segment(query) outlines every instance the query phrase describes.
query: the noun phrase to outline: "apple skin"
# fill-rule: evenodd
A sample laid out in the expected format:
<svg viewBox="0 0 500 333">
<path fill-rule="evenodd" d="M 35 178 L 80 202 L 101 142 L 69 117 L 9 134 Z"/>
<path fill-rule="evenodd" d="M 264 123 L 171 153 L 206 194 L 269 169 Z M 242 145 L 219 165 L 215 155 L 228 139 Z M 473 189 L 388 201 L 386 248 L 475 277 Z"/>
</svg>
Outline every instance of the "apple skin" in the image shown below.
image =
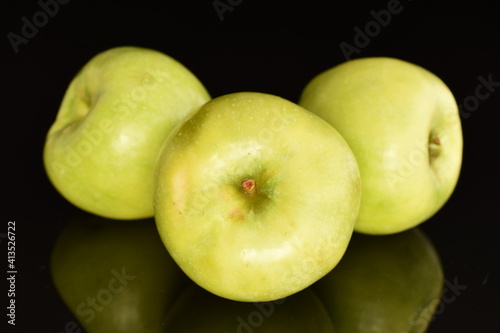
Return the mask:
<svg viewBox="0 0 500 333">
<path fill-rule="evenodd" d="M 316 294 L 309 287 L 287 298 L 269 302 L 250 303 L 246 302 L 237 302 L 222 298 L 210 293 L 193 283 L 183 293 L 176 301 L 165 320 L 165 333 L 194 333 L 201 332 L 205 333 L 234 332 L 243 332 L 276 333 L 280 332 L 293 333 L 313 332 L 318 333 L 334 333 L 335 331 L 328 314 L 324 306 Z"/>
<path fill-rule="evenodd" d="M 161 332 L 164 318 L 176 298 L 190 281 L 171 258 L 160 239 L 153 219 L 128 221 L 111 220 L 88 214 L 83 214 L 76 217 L 66 225 L 56 240 L 51 256 L 51 273 L 54 286 L 64 302 L 83 328 L 90 333 L 154 333 Z"/>
<path fill-rule="evenodd" d="M 462 162 L 462 132 L 457 103 L 448 87 L 438 77 L 422 67 L 398 59 L 383 57 L 357 59 L 340 64 L 317 75 L 305 87 L 300 98 L 299 104 L 324 119 L 338 130 L 349 144 L 357 159 L 361 175 L 363 190 L 358 220 L 355 225 L 355 231 L 370 234 L 390 234 L 410 229 L 429 219 L 448 201 L 457 184 Z"/>
<path fill-rule="evenodd" d="M 112 219 L 134 219 L 149 218 L 153 216 L 153 171 L 157 155 L 165 139 L 176 126 L 194 113 L 199 106 L 211 98 L 201 83 L 189 70 L 176 60 L 160 52 L 144 48 L 123 46 L 106 50 L 93 57 L 72 80 L 65 94 L 56 118 L 47 135 L 43 156 L 46 172 L 53 185 L 71 203 L 88 212 Z"/>
<path fill-rule="evenodd" d="M 328 274 L 312 286 L 323 302 L 338 333 L 365 333 L 404 332 L 421 333 L 426 331 L 440 301 L 444 279 L 444 274 L 439 257 L 431 242 L 421 230 L 414 228 L 401 233 L 379 236 L 355 233 L 347 250 L 340 263 Z"/>
<path fill-rule="evenodd" d="M 270 301 L 286 297 L 305 288 L 330 271 L 340 260 L 349 242 L 357 215 L 361 191 L 359 173 L 355 158 L 346 142 L 336 130 L 320 118 L 288 100 L 269 94 L 254 92 L 238 92 L 217 97 L 204 105 L 166 141 L 158 160 L 155 176 L 155 218 L 161 238 L 174 259 L 188 276 L 202 287 L 215 294 L 232 300 L 253 302 Z M 253 193 L 246 180 L 254 181 Z"/>
</svg>

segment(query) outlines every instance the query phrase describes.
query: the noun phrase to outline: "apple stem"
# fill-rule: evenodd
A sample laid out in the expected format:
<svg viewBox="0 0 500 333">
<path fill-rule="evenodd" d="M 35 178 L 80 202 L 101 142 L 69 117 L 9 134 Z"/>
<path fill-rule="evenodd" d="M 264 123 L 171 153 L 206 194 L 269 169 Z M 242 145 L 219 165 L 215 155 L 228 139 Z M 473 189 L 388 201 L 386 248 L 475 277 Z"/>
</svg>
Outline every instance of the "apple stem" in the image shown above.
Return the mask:
<svg viewBox="0 0 500 333">
<path fill-rule="evenodd" d="M 256 192 L 256 183 L 254 179 L 245 179 L 241 184 L 242 187 L 246 195 L 253 196 Z"/>
</svg>

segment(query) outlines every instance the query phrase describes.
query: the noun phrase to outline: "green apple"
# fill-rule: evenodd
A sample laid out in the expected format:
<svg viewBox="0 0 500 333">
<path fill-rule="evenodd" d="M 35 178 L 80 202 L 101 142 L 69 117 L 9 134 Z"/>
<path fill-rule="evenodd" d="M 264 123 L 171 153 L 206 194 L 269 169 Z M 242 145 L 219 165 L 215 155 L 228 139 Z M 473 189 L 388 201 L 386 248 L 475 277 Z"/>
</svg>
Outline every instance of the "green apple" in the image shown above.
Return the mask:
<svg viewBox="0 0 500 333">
<path fill-rule="evenodd" d="M 163 319 L 176 298 L 190 281 L 171 258 L 160 239 L 153 219 L 128 221 L 111 220 L 87 214 L 76 218 L 64 227 L 57 239 L 51 255 L 51 271 L 53 282 L 61 298 L 83 328 L 90 333 L 138 333 L 156 333 L 162 331 Z"/>
<path fill-rule="evenodd" d="M 155 217 L 161 238 L 173 258 L 190 278 L 207 290 L 219 296 L 238 301 L 270 301 L 286 297 L 308 286 L 330 271 L 340 260 L 349 242 L 357 215 L 361 194 L 359 171 L 353 154 L 342 136 L 322 119 L 294 103 L 274 95 L 255 92 L 239 92 L 221 96 L 206 103 L 166 141 L 158 160 L 155 175 Z"/>
<path fill-rule="evenodd" d="M 71 82 L 65 94 L 56 118 L 48 133 L 44 149 L 44 164 L 48 177 L 57 190 L 69 201 L 80 208 L 94 214 L 113 219 L 137 219 L 153 217 L 153 172 L 156 158 L 162 144 L 173 128 L 193 114 L 199 106 L 210 99 L 208 92 L 196 77 L 178 61 L 158 51 L 136 47 L 116 47 L 97 54 L 83 67 Z"/>
<path fill-rule="evenodd" d="M 338 333 L 364 333 L 407 332 L 420 333 L 425 332 L 440 301 L 444 279 L 444 275 L 438 254 L 425 234 L 416 228 L 396 234 L 388 235 L 368 235 L 355 233 L 347 250 L 341 261 L 330 273 L 312 286 L 322 300 Z"/>
<path fill-rule="evenodd" d="M 273 301 L 252 303 L 248 302 L 237 302 L 222 298 L 210 293 L 193 283 L 177 300 L 169 312 L 165 321 L 165 333 L 197 333 L 244 332 L 277 333 L 282 332 L 291 333 L 298 332 L 331 333 L 335 332 L 328 313 L 317 295 L 309 288 L 283 299 Z"/>
<path fill-rule="evenodd" d="M 403 231 L 418 225 L 433 216 L 448 200 L 457 184 L 462 162 L 462 133 L 457 104 L 450 90 L 441 79 L 422 67 L 398 59 L 382 57 L 356 59 L 343 63 L 317 75 L 305 87 L 299 101 L 300 105 L 320 116 L 337 129 L 349 144 L 357 159 L 360 171 L 363 189 L 358 220 L 355 225 L 355 231 L 370 234 L 388 234 Z"/>
</svg>

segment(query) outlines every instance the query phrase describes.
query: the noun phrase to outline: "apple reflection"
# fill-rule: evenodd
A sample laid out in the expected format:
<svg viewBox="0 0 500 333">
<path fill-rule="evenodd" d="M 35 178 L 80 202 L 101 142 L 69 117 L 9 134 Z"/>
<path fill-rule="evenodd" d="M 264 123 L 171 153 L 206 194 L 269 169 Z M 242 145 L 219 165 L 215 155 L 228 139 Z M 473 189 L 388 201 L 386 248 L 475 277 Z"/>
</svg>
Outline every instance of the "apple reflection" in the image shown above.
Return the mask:
<svg viewBox="0 0 500 333">
<path fill-rule="evenodd" d="M 193 283 L 186 289 L 173 306 L 166 319 L 165 333 L 229 332 L 248 333 L 258 332 L 263 333 L 302 333 L 306 332 L 323 333 L 331 333 L 335 331 L 325 307 L 312 289 L 308 288 L 286 298 L 274 301 L 264 302 L 239 302 L 226 299 L 210 293 Z"/>
<path fill-rule="evenodd" d="M 315 332 L 355 333 L 360 332 L 425 332 L 439 303 L 444 277 L 439 258 L 432 244 L 422 231 L 416 228 L 397 234 L 385 236 L 372 236 L 355 233 L 341 262 L 327 275 L 309 288 L 284 299 L 261 303 L 237 302 L 219 297 L 203 289 L 188 279 L 169 255 L 160 239 L 153 219 L 130 221 L 115 221 L 83 213 L 69 223 L 58 237 L 52 253 L 51 268 L 54 284 L 62 299 L 85 330 L 90 333 L 111 332 L 157 333 L 162 332 Z"/>
<path fill-rule="evenodd" d="M 415 228 L 401 233 L 384 236 L 372 236 L 355 233 L 341 262 L 328 274 L 313 286 L 318 295 L 322 300 L 331 317 L 337 333 L 354 333 L 358 332 L 369 333 L 382 332 L 413 333 L 426 331 L 439 303 L 444 281 L 444 274 L 439 257 L 431 242 L 420 229 Z"/>
<path fill-rule="evenodd" d="M 51 271 L 54 284 L 62 299 L 83 328 L 89 333 L 154 332 L 161 332 L 165 314 L 175 298 L 190 281 L 178 267 L 168 253 L 160 239 L 153 219 L 128 221 L 118 221 L 106 219 L 88 214 L 81 214 L 66 225 L 56 241 L 51 258 Z"/>
</svg>

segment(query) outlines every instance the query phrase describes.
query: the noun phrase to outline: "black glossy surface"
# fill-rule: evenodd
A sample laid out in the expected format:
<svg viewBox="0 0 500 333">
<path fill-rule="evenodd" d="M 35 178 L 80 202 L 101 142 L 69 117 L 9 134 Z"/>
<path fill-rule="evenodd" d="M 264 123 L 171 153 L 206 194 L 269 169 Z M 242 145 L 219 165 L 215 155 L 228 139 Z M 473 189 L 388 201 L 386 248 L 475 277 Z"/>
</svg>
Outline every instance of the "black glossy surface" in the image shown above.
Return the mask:
<svg viewBox="0 0 500 333">
<path fill-rule="evenodd" d="M 2 2 L 2 44 L 1 49 L 2 83 L 2 116 L 4 196 L 0 232 L 6 233 L 8 220 L 16 220 L 16 325 L 1 332 L 63 332 L 66 324 L 75 319 L 56 294 L 50 278 L 48 259 L 58 233 L 77 210 L 57 193 L 45 176 L 41 156 L 45 135 L 55 116 L 66 87 L 79 68 L 98 52 L 114 46 L 133 45 L 153 48 L 173 56 L 194 72 L 214 97 L 227 93 L 247 90 L 272 93 L 296 102 L 304 85 L 316 74 L 346 60 L 339 46 L 343 42 L 353 44 L 356 27 L 362 28 L 374 19 L 372 12 L 386 9 L 391 1 L 363 2 L 333 1 L 230 1 L 237 5 L 220 20 L 211 0 L 202 2 L 182 1 L 150 2 L 110 1 L 71 1 L 59 7 L 59 11 L 44 24 L 15 52 L 7 37 L 8 32 L 21 33 L 24 17 L 30 21 L 41 9 L 40 4 L 10 0 Z M 489 96 L 480 101 L 475 111 L 462 116 L 464 136 L 464 161 L 460 181 L 451 199 L 439 213 L 421 226 L 433 242 L 441 258 L 446 281 L 463 286 L 455 295 L 449 292 L 440 312 L 430 326 L 429 332 L 500 332 L 500 256 L 498 224 L 498 126 L 500 99 L 500 33 L 499 6 L 483 5 L 487 1 L 458 1 L 454 4 L 433 5 L 430 1 L 401 0 L 396 15 L 353 57 L 392 56 L 416 63 L 435 73 L 449 85 L 460 105 L 474 97 L 481 78 L 496 81 Z M 4 328 L 8 286 L 4 279 L 2 286 L 2 324 Z M 6 240 L 1 238 L 2 271 L 6 272 L 7 255 Z"/>
</svg>

